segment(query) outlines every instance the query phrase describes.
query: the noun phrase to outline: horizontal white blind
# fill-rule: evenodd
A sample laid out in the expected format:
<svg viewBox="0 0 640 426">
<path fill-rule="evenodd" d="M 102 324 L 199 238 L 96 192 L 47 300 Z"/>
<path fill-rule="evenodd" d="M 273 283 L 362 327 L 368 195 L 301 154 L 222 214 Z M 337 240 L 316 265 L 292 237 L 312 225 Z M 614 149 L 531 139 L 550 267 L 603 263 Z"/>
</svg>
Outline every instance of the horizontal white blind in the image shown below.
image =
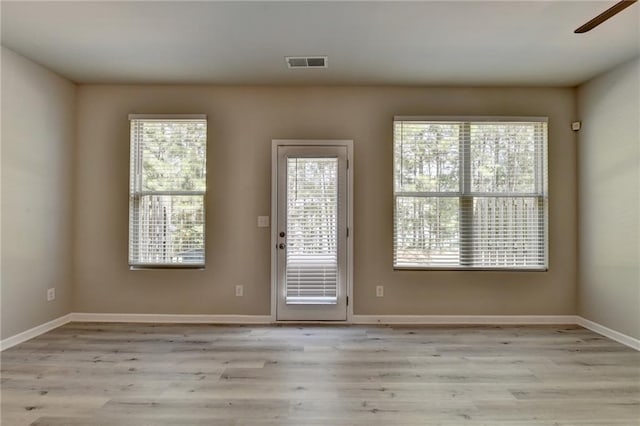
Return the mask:
<svg viewBox="0 0 640 426">
<path fill-rule="evenodd" d="M 338 240 L 337 228 L 338 198 L 337 184 L 338 172 L 338 158 L 305 158 L 287 158 L 287 168 L 286 283 L 286 303 L 336 303 L 338 278 L 337 248 Z"/>
<path fill-rule="evenodd" d="M 394 123 L 394 187 L 395 203 L 394 226 L 394 267 L 398 268 L 513 269 L 545 269 L 547 264 L 547 126 L 546 119 L 430 119 L 397 119 Z"/>
<path fill-rule="evenodd" d="M 130 200 L 129 243 L 129 264 L 133 266 L 203 266 L 205 258 L 204 246 L 205 226 L 204 200 L 206 188 L 206 142 L 207 124 L 206 119 L 163 116 L 145 116 L 131 116 Z"/>
</svg>

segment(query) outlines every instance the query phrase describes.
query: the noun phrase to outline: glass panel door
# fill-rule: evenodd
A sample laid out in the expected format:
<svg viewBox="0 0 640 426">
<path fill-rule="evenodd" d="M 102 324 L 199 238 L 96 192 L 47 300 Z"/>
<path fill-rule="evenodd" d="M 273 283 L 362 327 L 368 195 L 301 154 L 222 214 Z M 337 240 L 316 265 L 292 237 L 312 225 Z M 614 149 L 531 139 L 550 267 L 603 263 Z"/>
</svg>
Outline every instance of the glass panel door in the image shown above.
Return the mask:
<svg viewBox="0 0 640 426">
<path fill-rule="evenodd" d="M 346 320 L 346 148 L 334 146 L 283 146 L 278 149 L 278 291 L 277 320 Z"/>
<path fill-rule="evenodd" d="M 338 158 L 311 158 L 287 157 L 287 193 L 286 268 L 285 283 L 287 304 L 333 304 L 337 303 L 338 271 L 338 236 L 337 232 L 338 198 L 337 184 Z"/>
</svg>

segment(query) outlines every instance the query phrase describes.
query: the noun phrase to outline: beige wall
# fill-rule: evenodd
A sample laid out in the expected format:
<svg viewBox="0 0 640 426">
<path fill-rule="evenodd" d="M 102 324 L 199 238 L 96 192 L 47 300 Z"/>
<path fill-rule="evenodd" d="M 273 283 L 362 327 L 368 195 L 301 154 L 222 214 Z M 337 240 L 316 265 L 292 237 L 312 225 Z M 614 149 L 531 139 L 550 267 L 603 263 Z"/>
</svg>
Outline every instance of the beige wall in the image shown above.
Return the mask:
<svg viewBox="0 0 640 426">
<path fill-rule="evenodd" d="M 71 265 L 72 205 L 72 177 L 75 130 L 75 85 L 9 50 L 2 47 L 1 83 L 2 87 L 1 132 L 2 148 L 1 197 L 2 201 L 1 310 L 1 338 L 6 338 L 70 312 L 72 295 Z M 57 299 L 47 303 L 46 288 L 56 287 Z"/>
<path fill-rule="evenodd" d="M 604 74 L 581 86 L 578 91 L 578 108 L 583 127 L 579 134 L 579 207 L 580 231 L 579 312 L 581 316 L 640 340 L 640 60 L 636 59 Z"/>
<path fill-rule="evenodd" d="M 355 147 L 354 250 L 355 314 L 576 314 L 576 192 L 575 136 L 569 128 L 575 116 L 575 91 L 571 89 L 505 89 L 319 87 L 105 86 L 84 84 L 78 88 L 78 124 L 74 311 L 82 312 L 225 314 L 270 314 L 270 230 L 256 227 L 257 215 L 270 215 L 270 141 L 277 138 L 322 139 L 353 139 Z M 392 271 L 392 119 L 393 115 L 546 115 L 550 117 L 550 270 L 544 273 Z M 203 271 L 128 271 L 127 260 L 129 113 L 206 113 L 209 117 L 207 228 L 207 268 Z M 245 297 L 234 297 L 235 284 L 244 284 Z M 385 298 L 375 298 L 375 285 L 385 285 Z"/>
</svg>

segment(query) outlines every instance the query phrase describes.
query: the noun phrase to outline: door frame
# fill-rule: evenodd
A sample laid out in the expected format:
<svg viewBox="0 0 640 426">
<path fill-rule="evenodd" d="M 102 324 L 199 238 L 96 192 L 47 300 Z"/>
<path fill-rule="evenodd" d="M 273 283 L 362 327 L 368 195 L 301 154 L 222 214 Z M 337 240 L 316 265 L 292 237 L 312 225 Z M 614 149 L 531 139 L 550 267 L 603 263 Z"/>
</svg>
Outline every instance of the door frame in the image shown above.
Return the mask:
<svg viewBox="0 0 640 426">
<path fill-rule="evenodd" d="M 271 194 L 271 237 L 270 241 L 271 253 L 271 308 L 270 317 L 272 323 L 294 323 L 298 322 L 311 323 L 351 323 L 353 315 L 353 242 L 354 231 L 353 222 L 353 140 L 319 140 L 297 139 L 273 139 L 272 144 Z M 278 237 L 277 198 L 278 156 L 278 150 L 279 146 L 309 146 L 328 147 L 333 146 L 346 147 L 347 153 L 347 222 L 348 234 L 346 244 L 347 248 L 346 252 L 347 278 L 346 286 L 347 292 L 347 319 L 336 321 L 278 321 L 276 317 L 278 290 L 278 263 L 278 251 L 277 247 Z"/>
</svg>

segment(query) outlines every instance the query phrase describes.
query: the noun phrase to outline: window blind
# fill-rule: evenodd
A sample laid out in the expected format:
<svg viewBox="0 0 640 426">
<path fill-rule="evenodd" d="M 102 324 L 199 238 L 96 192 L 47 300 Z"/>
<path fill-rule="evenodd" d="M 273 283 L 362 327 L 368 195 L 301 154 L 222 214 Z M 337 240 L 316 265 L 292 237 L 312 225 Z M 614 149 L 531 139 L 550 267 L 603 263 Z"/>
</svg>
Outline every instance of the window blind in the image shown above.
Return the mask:
<svg viewBox="0 0 640 426">
<path fill-rule="evenodd" d="M 547 219 L 548 215 L 547 166 L 547 118 L 452 118 L 436 119 L 405 117 L 396 117 L 394 124 L 394 268 L 508 269 L 547 269 Z"/>
<path fill-rule="evenodd" d="M 175 116 L 131 115 L 131 132 L 129 238 L 129 264 L 134 267 L 193 267 L 204 266 L 205 256 L 206 139 L 207 125 L 206 116 Z"/>
<path fill-rule="evenodd" d="M 287 214 L 286 291 L 286 303 L 336 303 L 338 287 L 338 241 L 337 226 L 338 204 L 338 158 L 302 158 L 287 158 Z"/>
</svg>

